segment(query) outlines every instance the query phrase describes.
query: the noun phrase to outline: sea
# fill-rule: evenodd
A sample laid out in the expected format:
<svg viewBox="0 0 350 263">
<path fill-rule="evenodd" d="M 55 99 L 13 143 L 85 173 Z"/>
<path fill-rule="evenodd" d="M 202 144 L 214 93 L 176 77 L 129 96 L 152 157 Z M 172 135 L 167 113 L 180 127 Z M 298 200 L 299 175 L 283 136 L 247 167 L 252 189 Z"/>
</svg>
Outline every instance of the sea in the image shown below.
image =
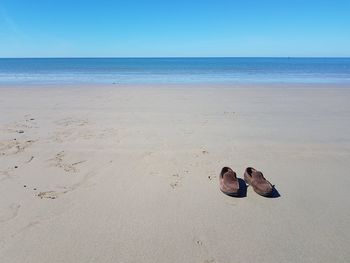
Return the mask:
<svg viewBox="0 0 350 263">
<path fill-rule="evenodd" d="M 162 84 L 171 83 L 331 83 L 350 84 L 350 58 L 255 58 L 231 57 L 229 58 L 0 58 L 0 84 L 47 84 L 70 83 L 109 83 L 113 84 L 134 83 L 158 83 Z"/>
</svg>

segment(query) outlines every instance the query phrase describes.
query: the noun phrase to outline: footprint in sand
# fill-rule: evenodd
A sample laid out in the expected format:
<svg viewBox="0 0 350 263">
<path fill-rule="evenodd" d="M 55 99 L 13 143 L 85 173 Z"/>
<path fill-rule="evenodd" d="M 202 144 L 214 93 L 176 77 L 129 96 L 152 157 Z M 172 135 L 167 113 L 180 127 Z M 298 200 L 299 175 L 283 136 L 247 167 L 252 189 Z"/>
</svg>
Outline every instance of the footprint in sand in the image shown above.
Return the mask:
<svg viewBox="0 0 350 263">
<path fill-rule="evenodd" d="M 90 140 L 91 138 L 95 138 L 97 137 L 95 133 L 94 132 L 90 130 L 78 131 L 78 130 L 74 128 L 71 128 L 66 130 L 54 132 L 54 135 L 49 138 L 50 139 L 56 142 L 61 143 L 69 141 L 73 141 L 81 139 L 86 140 Z"/>
<path fill-rule="evenodd" d="M 91 171 L 87 173 L 80 179 L 80 181 L 79 182 L 72 184 L 68 186 L 63 187 L 63 191 L 62 189 L 57 191 L 43 191 L 36 195 L 42 199 L 55 199 L 64 194 L 66 194 L 75 190 L 79 188 L 88 182 L 89 179 L 95 175 L 96 175 L 96 172 L 95 171 Z M 32 189 L 35 190 L 36 190 L 36 188 Z"/>
<path fill-rule="evenodd" d="M 40 192 L 37 196 L 41 198 L 42 200 L 43 198 L 50 199 L 55 199 L 61 194 L 66 193 L 64 192 L 60 193 L 60 192 L 51 191 L 48 191 L 44 192 Z"/>
<path fill-rule="evenodd" d="M 181 185 L 181 182 L 183 178 L 183 176 L 182 176 L 177 173 L 172 175 L 173 182 L 170 183 L 170 185 L 172 189 L 175 189 Z M 188 171 L 186 170 L 183 172 L 188 173 Z"/>
<path fill-rule="evenodd" d="M 20 153 L 24 151 L 25 151 L 25 149 L 31 146 L 35 141 L 33 140 L 24 140 L 15 139 L 11 140 L 8 140 L 0 141 L 0 150 L 1 154 L 6 156 L 8 155 L 12 155 Z"/>
<path fill-rule="evenodd" d="M 24 132 L 28 129 L 34 128 L 38 128 L 36 125 L 35 121 L 34 123 L 34 118 L 30 117 L 26 115 L 25 118 L 26 119 L 22 121 L 18 121 L 11 123 L 7 124 L 6 127 L 2 128 L 4 131 L 12 133 L 20 133 L 18 134 L 26 133 Z"/>
<path fill-rule="evenodd" d="M 68 141 L 74 141 L 80 139 L 89 140 L 93 138 L 98 138 L 96 131 L 90 130 L 86 127 L 83 127 L 89 124 L 89 122 L 87 119 L 83 119 L 65 118 L 54 122 L 56 125 L 61 126 L 61 129 L 58 129 L 58 131 L 54 132 L 53 136 L 49 138 L 60 143 Z"/>
<path fill-rule="evenodd" d="M 14 218 L 18 215 L 18 212 L 21 206 L 22 205 L 16 204 L 11 204 L 7 209 L 3 210 L 1 214 L 0 215 L 0 223 L 3 223 L 8 221 Z"/>
<path fill-rule="evenodd" d="M 49 161 L 53 162 L 53 165 L 57 167 L 61 168 L 66 172 L 75 173 L 79 172 L 79 170 L 77 166 L 78 165 L 82 163 L 86 162 L 86 160 L 79 161 L 77 162 L 69 163 L 65 161 L 66 155 L 64 151 L 57 153 L 55 157 L 54 158 L 49 160 Z"/>
<path fill-rule="evenodd" d="M 66 127 L 71 126 L 84 126 L 88 124 L 89 123 L 87 119 L 80 119 L 68 118 L 64 118 L 66 119 L 62 119 L 55 122 L 55 124 Z"/>
<path fill-rule="evenodd" d="M 175 181 L 170 183 L 170 185 L 173 189 L 177 188 L 180 184 L 180 182 L 181 178 L 180 178 L 179 174 L 173 174 L 172 177 L 173 177 Z"/>
<path fill-rule="evenodd" d="M 71 139 L 72 134 L 73 135 L 74 131 L 61 131 L 57 132 L 54 132 L 54 135 L 49 138 L 50 139 L 51 139 L 56 142 L 61 143 L 68 141 L 68 140 Z"/>
</svg>

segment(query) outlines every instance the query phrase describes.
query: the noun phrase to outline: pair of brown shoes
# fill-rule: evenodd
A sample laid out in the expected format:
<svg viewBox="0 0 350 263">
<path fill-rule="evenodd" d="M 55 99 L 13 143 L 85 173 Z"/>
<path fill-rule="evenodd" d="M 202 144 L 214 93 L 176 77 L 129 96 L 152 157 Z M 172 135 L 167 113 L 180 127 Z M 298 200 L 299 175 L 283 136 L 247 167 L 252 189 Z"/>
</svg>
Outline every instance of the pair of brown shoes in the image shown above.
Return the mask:
<svg viewBox="0 0 350 263">
<path fill-rule="evenodd" d="M 246 184 L 251 185 L 256 193 L 263 196 L 268 197 L 272 195 L 273 191 L 273 186 L 269 181 L 265 179 L 262 173 L 251 167 L 247 167 L 244 173 L 244 180 Z M 219 178 L 220 186 L 220 190 L 224 193 L 230 196 L 240 196 L 240 184 L 235 172 L 229 167 L 224 167 L 221 171 Z"/>
</svg>

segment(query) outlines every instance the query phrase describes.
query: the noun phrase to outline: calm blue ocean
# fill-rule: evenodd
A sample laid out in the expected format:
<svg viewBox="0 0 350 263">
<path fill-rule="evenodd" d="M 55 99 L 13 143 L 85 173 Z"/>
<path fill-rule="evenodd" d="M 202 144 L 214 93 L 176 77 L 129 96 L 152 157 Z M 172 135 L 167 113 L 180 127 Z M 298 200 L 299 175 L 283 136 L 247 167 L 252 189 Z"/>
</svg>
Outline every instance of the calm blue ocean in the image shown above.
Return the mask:
<svg viewBox="0 0 350 263">
<path fill-rule="evenodd" d="M 31 84 L 44 83 L 350 83 L 350 58 L 64 58 L 8 59 L 2 58 L 0 62 L 0 84 L 9 83 L 26 83 Z"/>
</svg>

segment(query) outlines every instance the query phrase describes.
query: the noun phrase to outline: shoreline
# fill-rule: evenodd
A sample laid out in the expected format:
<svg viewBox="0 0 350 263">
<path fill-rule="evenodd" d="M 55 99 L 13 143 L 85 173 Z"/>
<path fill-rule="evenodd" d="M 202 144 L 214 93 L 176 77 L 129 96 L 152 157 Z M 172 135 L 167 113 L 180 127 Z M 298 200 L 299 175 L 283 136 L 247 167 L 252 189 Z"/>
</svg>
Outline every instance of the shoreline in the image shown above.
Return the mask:
<svg viewBox="0 0 350 263">
<path fill-rule="evenodd" d="M 50 83 L 27 83 L 23 84 L 15 83 L 0 83 L 0 89 L 9 88 L 84 88 L 151 88 L 254 88 L 320 88 L 324 89 L 331 88 L 350 88 L 350 83 L 277 83 L 273 82 L 269 83 L 219 83 L 221 82 L 213 83 L 146 83 Z"/>
</svg>

